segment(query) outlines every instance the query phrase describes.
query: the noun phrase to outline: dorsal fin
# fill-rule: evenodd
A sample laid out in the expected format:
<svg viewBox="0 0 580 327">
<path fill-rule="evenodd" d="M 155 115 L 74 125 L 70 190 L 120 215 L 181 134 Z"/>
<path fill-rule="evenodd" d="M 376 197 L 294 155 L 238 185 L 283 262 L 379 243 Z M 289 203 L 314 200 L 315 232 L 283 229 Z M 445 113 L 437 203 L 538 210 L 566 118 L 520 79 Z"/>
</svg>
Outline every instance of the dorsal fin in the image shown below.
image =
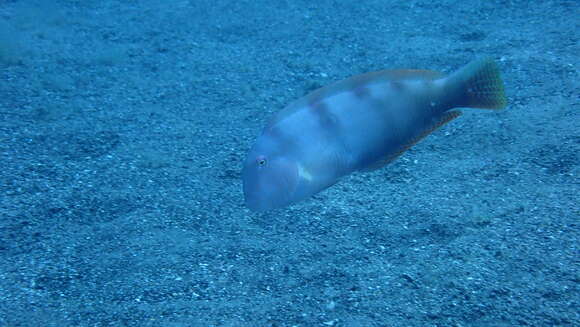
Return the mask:
<svg viewBox="0 0 580 327">
<path fill-rule="evenodd" d="M 383 73 L 389 76 L 389 79 L 394 80 L 410 80 L 417 79 L 428 80 L 432 80 L 439 79 L 445 76 L 441 73 L 436 71 L 415 69 L 401 69 L 397 70 L 392 70 L 378 71 Z"/>
<path fill-rule="evenodd" d="M 363 169 L 363 171 L 371 171 L 379 169 L 391 162 L 395 160 L 410 148 L 419 142 L 427 136 L 442 126 L 456 118 L 462 115 L 460 111 L 455 110 L 446 112 L 439 116 L 438 119 L 433 120 L 433 123 L 426 128 L 418 134 L 413 138 L 404 143 L 398 150 L 390 153 L 385 157 L 380 159 L 374 163 Z"/>
<path fill-rule="evenodd" d="M 325 98 L 342 92 L 354 90 L 363 86 L 385 81 L 424 80 L 434 80 L 443 77 L 443 74 L 435 71 L 425 70 L 401 69 L 397 70 L 383 70 L 357 75 L 351 77 L 317 89 L 303 97 L 291 103 L 282 110 L 275 114 L 268 123 L 268 126 L 272 126 L 306 106 L 310 104 L 317 103 Z"/>
</svg>

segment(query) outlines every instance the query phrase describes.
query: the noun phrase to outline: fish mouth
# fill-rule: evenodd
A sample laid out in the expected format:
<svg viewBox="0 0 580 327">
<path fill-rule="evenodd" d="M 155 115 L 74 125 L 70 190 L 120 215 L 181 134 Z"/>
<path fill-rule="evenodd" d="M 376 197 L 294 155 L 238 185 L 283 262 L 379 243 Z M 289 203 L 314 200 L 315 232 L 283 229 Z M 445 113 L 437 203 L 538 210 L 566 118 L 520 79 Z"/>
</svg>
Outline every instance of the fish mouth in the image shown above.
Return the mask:
<svg viewBox="0 0 580 327">
<path fill-rule="evenodd" d="M 263 212 L 284 207 L 292 203 L 293 196 L 293 192 L 284 192 L 289 190 L 284 188 L 278 191 L 269 191 L 271 184 L 266 187 L 260 188 L 250 188 L 244 191 L 245 204 L 251 211 L 258 212 Z"/>
</svg>

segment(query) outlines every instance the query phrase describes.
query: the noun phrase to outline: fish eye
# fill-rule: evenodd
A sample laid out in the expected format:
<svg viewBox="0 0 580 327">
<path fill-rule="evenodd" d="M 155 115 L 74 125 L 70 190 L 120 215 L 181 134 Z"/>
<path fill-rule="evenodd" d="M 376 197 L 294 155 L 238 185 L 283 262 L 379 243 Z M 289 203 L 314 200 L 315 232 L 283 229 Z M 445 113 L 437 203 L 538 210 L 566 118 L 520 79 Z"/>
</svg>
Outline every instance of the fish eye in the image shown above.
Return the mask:
<svg viewBox="0 0 580 327">
<path fill-rule="evenodd" d="M 259 167 L 264 167 L 266 165 L 267 161 L 265 157 L 263 156 L 258 156 L 256 160 L 257 163 Z"/>
</svg>

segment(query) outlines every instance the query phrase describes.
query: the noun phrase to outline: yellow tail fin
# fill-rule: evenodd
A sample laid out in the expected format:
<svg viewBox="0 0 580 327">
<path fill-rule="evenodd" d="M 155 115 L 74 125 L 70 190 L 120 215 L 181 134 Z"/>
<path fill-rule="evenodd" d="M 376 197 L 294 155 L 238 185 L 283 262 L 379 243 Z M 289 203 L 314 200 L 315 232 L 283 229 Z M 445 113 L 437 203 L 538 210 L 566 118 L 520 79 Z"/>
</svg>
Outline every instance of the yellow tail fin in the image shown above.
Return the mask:
<svg viewBox="0 0 580 327">
<path fill-rule="evenodd" d="M 499 70 L 495 62 L 489 58 L 483 58 L 470 63 L 455 73 L 450 77 L 453 84 L 457 85 L 460 93 L 458 106 L 463 107 L 467 107 L 487 109 L 502 109 L 507 105 L 507 101 L 504 90 L 504 85 L 501 78 Z"/>
</svg>

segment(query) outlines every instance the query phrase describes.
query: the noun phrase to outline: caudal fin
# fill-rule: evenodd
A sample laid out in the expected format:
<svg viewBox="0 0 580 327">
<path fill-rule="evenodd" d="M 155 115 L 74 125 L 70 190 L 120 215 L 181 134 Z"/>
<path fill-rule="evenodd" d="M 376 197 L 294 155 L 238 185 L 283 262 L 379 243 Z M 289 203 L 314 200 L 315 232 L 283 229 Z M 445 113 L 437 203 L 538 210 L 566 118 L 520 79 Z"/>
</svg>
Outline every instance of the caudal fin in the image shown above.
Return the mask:
<svg viewBox="0 0 580 327">
<path fill-rule="evenodd" d="M 507 105 L 507 101 L 504 90 L 504 85 L 501 79 L 499 70 L 495 62 L 489 58 L 483 58 L 472 62 L 450 76 L 450 81 L 459 94 L 457 107 L 467 107 L 487 109 L 502 109 Z"/>
</svg>

